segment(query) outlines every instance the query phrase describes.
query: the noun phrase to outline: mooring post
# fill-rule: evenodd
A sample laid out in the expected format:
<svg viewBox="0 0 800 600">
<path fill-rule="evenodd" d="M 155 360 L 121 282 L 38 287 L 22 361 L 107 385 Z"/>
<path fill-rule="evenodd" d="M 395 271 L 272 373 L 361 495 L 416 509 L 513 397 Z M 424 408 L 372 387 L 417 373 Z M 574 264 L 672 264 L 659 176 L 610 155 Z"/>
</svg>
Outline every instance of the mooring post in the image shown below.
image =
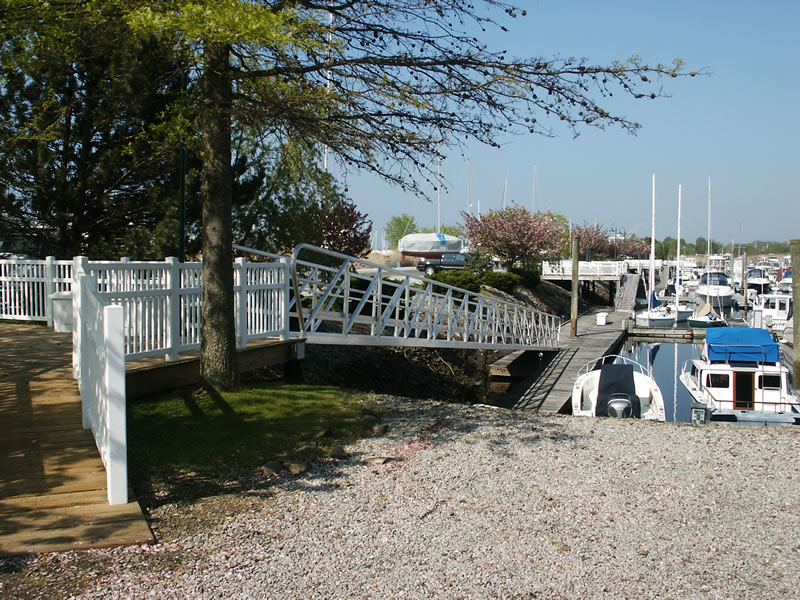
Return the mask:
<svg viewBox="0 0 800 600">
<path fill-rule="evenodd" d="M 576 235 L 572 241 L 572 274 L 571 297 L 571 336 L 576 338 L 577 332 L 579 285 L 579 246 L 580 237 Z"/>
<path fill-rule="evenodd" d="M 483 403 L 487 403 L 489 394 L 489 373 L 488 350 L 480 350 L 480 362 L 479 366 L 481 383 L 480 388 L 480 401 Z"/>
<path fill-rule="evenodd" d="M 796 308 L 800 299 L 800 279 L 792 277 L 792 289 L 794 313 L 793 326 L 793 359 L 793 386 L 800 389 L 800 357 L 798 354 L 796 341 L 800 335 L 800 320 L 797 319 Z M 796 265 L 800 264 L 800 239 L 794 239 L 790 241 L 792 269 Z"/>
</svg>

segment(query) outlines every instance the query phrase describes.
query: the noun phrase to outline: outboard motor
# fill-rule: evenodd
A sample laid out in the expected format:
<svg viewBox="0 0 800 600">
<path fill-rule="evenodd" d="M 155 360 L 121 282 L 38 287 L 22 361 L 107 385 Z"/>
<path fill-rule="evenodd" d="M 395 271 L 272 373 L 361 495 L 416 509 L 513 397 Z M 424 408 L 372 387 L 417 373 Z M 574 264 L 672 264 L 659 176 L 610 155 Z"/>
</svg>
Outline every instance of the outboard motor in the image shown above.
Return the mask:
<svg viewBox="0 0 800 600">
<path fill-rule="evenodd" d="M 607 413 L 609 417 L 618 418 L 631 418 L 633 411 L 633 405 L 628 395 L 620 393 L 610 395 L 607 407 Z"/>
</svg>

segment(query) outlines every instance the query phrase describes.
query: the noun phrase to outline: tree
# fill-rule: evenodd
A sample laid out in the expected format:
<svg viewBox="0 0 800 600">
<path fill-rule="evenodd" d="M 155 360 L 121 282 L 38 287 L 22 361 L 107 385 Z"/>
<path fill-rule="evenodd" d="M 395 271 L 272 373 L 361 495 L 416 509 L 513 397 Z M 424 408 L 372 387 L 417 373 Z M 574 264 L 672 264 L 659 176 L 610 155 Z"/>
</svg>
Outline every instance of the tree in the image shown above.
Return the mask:
<svg viewBox="0 0 800 600">
<path fill-rule="evenodd" d="M 233 236 L 238 244 L 279 253 L 289 253 L 298 244 L 303 242 L 362 257 L 368 249 L 372 227 L 371 223 L 344 194 L 333 177 L 319 165 L 319 153 L 312 147 L 300 140 L 292 140 L 278 148 L 253 143 L 249 137 L 236 146 L 238 151 L 234 159 Z"/>
<path fill-rule="evenodd" d="M 22 239 L 39 255 L 52 254 L 63 259 L 86 253 L 97 258 L 125 255 L 135 258 L 149 258 L 175 252 L 177 213 L 176 145 L 169 140 L 154 138 L 151 133 L 163 123 L 163 113 L 179 91 L 179 80 L 168 75 L 174 68 L 174 53 L 151 40 L 139 40 L 119 35 L 118 23 L 89 24 L 67 16 L 71 55 L 39 41 L 37 37 L 6 38 L 0 49 L 0 182 L 6 192 L 0 201 L 0 228 L 9 236 Z M 35 46 L 35 56 L 26 61 L 25 43 Z"/>
<path fill-rule="evenodd" d="M 472 246 L 501 259 L 506 267 L 510 267 L 517 263 L 537 263 L 554 256 L 558 253 L 568 235 L 568 230 L 560 225 L 560 218 L 549 211 L 532 213 L 516 204 L 498 211 L 496 210 L 477 217 L 462 212 L 466 235 Z"/>
<path fill-rule="evenodd" d="M 450 225 L 443 224 L 441 227 L 441 233 L 446 235 L 450 235 L 456 237 L 463 237 L 463 231 L 461 226 L 457 225 Z M 437 233 L 436 228 L 432 227 L 425 227 L 421 229 L 421 233 Z"/>
<path fill-rule="evenodd" d="M 573 227 L 573 235 L 577 235 L 580 239 L 579 248 L 579 253 L 581 257 L 591 257 L 586 260 L 606 258 L 610 255 L 609 230 L 605 227 L 598 224 L 591 225 L 585 222 L 583 225 L 577 225 Z"/>
<path fill-rule="evenodd" d="M 390 248 L 397 249 L 399 240 L 407 234 L 417 233 L 419 229 L 413 216 L 404 213 L 399 216 L 393 216 L 388 222 L 385 228 L 385 234 Z"/>
<path fill-rule="evenodd" d="M 28 40 L 38 35 L 46 43 L 71 35 L 62 29 L 65 15 L 79 13 L 83 22 L 96 25 L 110 21 L 127 25 L 130 35 L 145 38 L 156 36 L 177 54 L 178 61 L 199 85 L 190 85 L 183 102 L 165 113 L 174 117 L 170 134 L 191 137 L 191 132 L 201 132 L 199 155 L 203 162 L 202 203 L 204 276 L 201 374 L 215 387 L 231 387 L 238 381 L 233 330 L 232 228 L 232 128 L 248 125 L 265 137 L 308 139 L 325 146 L 347 167 L 363 169 L 415 192 L 430 186 L 439 148 L 472 140 L 495 145 L 497 136 L 515 130 L 552 135 L 548 116 L 575 132 L 582 126 L 617 125 L 633 133 L 640 125 L 613 114 L 602 105 L 617 89 L 635 98 L 656 98 L 662 94 L 653 79 L 681 75 L 680 60 L 669 66 L 645 64 L 637 58 L 602 66 L 570 58 L 510 58 L 485 46 L 480 33 L 488 27 L 506 28 L 500 19 L 523 17 L 526 12 L 499 0 L 464 3 L 457 0 L 374 0 L 370 2 L 231 0 L 179 0 L 157 3 L 134 0 L 85 3 L 74 0 L 52 3 L 12 0 L 0 18 L 20 29 L 18 17 L 27 18 Z M 71 53 L 70 43 L 58 43 L 58 51 Z"/>
</svg>

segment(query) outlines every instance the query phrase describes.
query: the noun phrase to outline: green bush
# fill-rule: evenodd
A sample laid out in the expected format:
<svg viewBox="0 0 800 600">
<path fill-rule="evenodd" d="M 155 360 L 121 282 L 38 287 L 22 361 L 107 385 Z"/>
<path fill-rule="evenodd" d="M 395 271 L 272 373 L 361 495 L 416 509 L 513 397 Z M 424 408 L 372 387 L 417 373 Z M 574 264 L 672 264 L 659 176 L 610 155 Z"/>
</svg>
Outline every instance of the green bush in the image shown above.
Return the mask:
<svg viewBox="0 0 800 600">
<path fill-rule="evenodd" d="M 512 294 L 516 287 L 518 287 L 522 281 L 522 277 L 516 273 L 506 272 L 486 272 L 481 276 L 480 283 L 483 285 L 495 288 L 507 293 Z"/>
<path fill-rule="evenodd" d="M 511 268 L 511 272 L 517 275 L 521 278 L 521 284 L 531 289 L 532 289 L 538 286 L 541 280 L 540 270 L 536 265 L 531 264 L 520 267 Z"/>
<path fill-rule="evenodd" d="M 442 283 L 464 289 L 477 294 L 480 290 L 480 280 L 474 273 L 464 270 L 450 270 L 436 273 L 428 278 Z"/>
</svg>

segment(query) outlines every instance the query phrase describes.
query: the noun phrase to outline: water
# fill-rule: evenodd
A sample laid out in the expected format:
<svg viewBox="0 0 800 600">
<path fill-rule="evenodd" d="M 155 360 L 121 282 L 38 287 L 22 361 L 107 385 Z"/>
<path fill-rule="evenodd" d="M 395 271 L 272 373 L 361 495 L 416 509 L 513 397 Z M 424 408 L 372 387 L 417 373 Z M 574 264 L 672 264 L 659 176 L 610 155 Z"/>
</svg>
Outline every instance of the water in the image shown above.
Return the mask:
<svg viewBox="0 0 800 600">
<path fill-rule="evenodd" d="M 693 399 L 678 378 L 686 363 L 695 358 L 699 358 L 702 350 L 702 344 L 686 343 L 675 343 L 641 342 L 627 339 L 618 354 L 635 360 L 646 367 L 651 364 L 654 377 L 661 390 L 664 399 L 667 421 L 689 422 L 690 418 L 690 407 Z"/>
</svg>

